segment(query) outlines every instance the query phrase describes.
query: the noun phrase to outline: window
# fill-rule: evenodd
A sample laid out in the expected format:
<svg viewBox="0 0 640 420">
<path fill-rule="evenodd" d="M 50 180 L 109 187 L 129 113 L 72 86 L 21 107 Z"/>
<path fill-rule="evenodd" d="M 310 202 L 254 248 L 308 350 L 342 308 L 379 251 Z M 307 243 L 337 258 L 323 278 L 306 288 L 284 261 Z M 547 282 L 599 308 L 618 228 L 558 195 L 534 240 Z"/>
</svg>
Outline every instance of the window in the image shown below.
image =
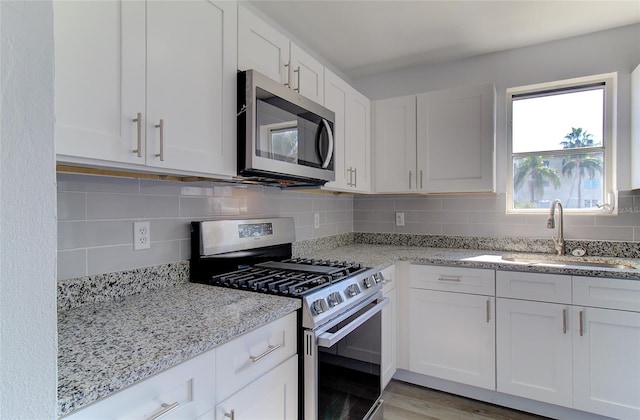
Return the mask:
<svg viewBox="0 0 640 420">
<path fill-rule="evenodd" d="M 614 127 L 616 74 L 609 74 L 516 88 L 507 89 L 508 111 L 508 153 L 510 158 L 507 191 L 507 211 L 514 213 L 532 213 L 548 211 L 550 203 L 556 199 L 560 199 L 566 211 L 580 214 L 615 213 L 615 150 Z"/>
</svg>

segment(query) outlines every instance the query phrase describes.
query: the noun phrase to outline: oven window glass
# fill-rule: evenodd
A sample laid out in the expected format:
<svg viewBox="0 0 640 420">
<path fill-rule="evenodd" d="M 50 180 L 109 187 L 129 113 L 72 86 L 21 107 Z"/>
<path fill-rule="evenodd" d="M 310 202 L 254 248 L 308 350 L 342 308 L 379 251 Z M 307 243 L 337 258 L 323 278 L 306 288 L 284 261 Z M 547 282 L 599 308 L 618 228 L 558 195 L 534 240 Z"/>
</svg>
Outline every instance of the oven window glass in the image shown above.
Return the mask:
<svg viewBox="0 0 640 420">
<path fill-rule="evenodd" d="M 318 355 L 318 419 L 322 420 L 333 419 L 363 419 L 379 398 L 381 391 L 380 387 L 381 377 L 380 369 L 381 359 L 381 314 L 379 312 L 340 341 L 329 348 L 319 348 Z M 340 328 L 352 319 L 352 317 L 336 327 Z"/>
</svg>

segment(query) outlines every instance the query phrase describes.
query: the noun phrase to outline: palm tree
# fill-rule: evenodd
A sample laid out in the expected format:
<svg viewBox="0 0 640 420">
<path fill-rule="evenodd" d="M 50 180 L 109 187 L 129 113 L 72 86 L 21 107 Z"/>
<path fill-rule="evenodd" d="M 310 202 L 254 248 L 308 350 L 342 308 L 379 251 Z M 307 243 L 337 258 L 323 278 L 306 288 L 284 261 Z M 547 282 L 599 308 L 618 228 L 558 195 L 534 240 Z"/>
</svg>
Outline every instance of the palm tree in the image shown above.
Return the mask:
<svg viewBox="0 0 640 420">
<path fill-rule="evenodd" d="M 561 182 L 556 170 L 547 166 L 541 156 L 530 156 L 522 159 L 516 167 L 514 177 L 514 191 L 518 191 L 524 184 L 527 180 L 530 194 L 530 199 L 533 203 L 539 197 L 543 197 L 545 184 L 548 180 L 557 190 Z"/>
<path fill-rule="evenodd" d="M 569 155 L 562 160 L 562 172 L 563 176 L 574 177 L 574 172 L 577 172 L 578 196 L 578 208 L 582 208 L 582 180 L 586 174 L 591 179 L 595 178 L 596 172 L 602 174 L 602 161 L 600 157 L 587 153 Z M 572 128 L 572 131 L 565 136 L 565 141 L 560 143 L 564 149 L 571 149 L 597 146 L 594 142 L 592 135 L 586 131 L 582 131 L 582 128 Z M 573 185 L 570 194 L 571 196 L 573 189 Z"/>
</svg>

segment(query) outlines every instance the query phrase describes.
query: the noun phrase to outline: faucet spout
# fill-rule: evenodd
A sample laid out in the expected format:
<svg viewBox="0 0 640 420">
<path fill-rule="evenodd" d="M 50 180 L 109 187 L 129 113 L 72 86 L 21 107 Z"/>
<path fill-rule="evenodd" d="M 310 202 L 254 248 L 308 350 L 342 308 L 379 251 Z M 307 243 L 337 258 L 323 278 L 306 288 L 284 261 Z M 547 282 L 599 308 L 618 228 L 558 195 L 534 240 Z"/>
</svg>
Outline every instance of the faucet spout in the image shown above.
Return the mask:
<svg viewBox="0 0 640 420">
<path fill-rule="evenodd" d="M 547 222 L 547 229 L 555 229 L 555 212 L 557 206 L 559 215 L 557 237 L 553 239 L 557 255 L 561 256 L 565 255 L 564 237 L 563 228 L 563 207 L 561 202 L 558 198 L 552 202 L 550 209 L 550 216 Z"/>
</svg>

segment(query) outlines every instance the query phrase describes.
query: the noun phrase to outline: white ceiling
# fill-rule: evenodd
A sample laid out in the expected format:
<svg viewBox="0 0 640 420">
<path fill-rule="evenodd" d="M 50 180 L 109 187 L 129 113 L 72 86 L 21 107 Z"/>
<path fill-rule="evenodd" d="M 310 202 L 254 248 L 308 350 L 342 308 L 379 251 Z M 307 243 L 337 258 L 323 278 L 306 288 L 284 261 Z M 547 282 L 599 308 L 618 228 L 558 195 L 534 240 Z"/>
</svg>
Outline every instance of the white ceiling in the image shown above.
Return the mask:
<svg viewBox="0 0 640 420">
<path fill-rule="evenodd" d="M 352 78 L 380 73 L 410 66 L 451 60 L 546 42 L 640 22 L 640 0 L 573 0 L 503 1 L 467 0 L 419 0 L 415 1 L 393 0 L 298 0 L 292 1 L 250 0 L 251 4 L 342 72 Z"/>
</svg>

